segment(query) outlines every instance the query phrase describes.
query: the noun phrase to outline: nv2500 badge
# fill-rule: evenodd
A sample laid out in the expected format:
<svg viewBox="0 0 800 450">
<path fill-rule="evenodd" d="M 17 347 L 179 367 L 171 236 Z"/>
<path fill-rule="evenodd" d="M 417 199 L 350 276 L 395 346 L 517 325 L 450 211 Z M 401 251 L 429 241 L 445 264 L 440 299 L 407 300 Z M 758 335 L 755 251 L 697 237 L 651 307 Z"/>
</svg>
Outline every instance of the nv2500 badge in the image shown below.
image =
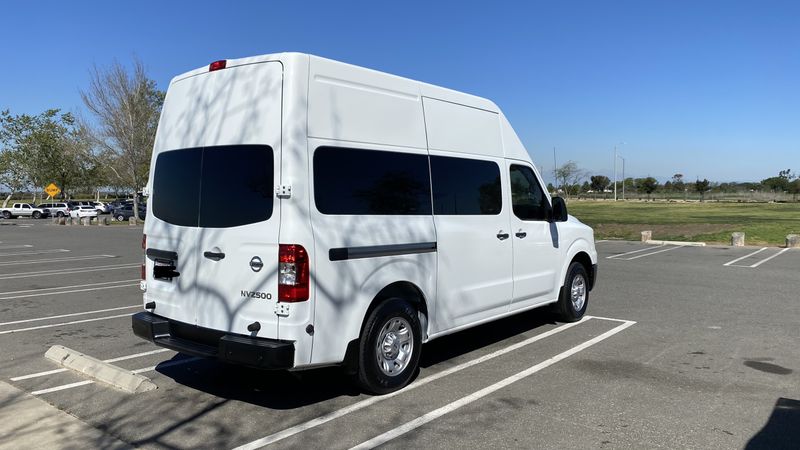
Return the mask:
<svg viewBox="0 0 800 450">
<path fill-rule="evenodd" d="M 270 293 L 255 291 L 241 290 L 241 296 L 247 298 L 255 298 L 259 299 L 272 300 L 272 294 Z"/>
</svg>

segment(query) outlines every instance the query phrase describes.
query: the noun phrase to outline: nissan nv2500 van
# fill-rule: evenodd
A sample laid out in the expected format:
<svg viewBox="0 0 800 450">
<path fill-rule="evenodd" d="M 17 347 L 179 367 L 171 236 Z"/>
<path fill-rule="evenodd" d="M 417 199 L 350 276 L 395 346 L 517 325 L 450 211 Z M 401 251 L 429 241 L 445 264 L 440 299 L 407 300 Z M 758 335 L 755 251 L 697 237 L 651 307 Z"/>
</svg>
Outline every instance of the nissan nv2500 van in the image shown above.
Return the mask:
<svg viewBox="0 0 800 450">
<path fill-rule="evenodd" d="M 145 311 L 133 315 L 134 334 L 170 349 L 252 367 L 294 370 L 333 365 L 346 365 L 365 391 L 379 394 L 401 389 L 417 371 L 423 344 L 435 338 L 534 308 L 553 304 L 566 322 L 583 317 L 596 276 L 597 258 L 592 229 L 567 214 L 564 200 L 549 195 L 535 166 L 502 111 L 490 100 L 307 54 L 287 53 L 216 62 L 176 77 L 169 84 L 153 151 L 149 182 L 149 216 L 144 226 L 142 280 Z"/>
</svg>

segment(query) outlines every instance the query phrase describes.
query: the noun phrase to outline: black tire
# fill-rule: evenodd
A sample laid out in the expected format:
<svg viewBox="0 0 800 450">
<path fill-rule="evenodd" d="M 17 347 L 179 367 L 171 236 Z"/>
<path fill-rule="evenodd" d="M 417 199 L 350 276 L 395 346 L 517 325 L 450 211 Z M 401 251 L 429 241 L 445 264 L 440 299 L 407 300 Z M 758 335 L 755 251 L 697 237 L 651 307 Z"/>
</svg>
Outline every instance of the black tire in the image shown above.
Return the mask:
<svg viewBox="0 0 800 450">
<path fill-rule="evenodd" d="M 384 301 L 373 310 L 368 317 L 363 329 L 359 343 L 357 381 L 360 387 L 367 392 L 380 395 L 389 393 L 400 389 L 407 385 L 417 373 L 421 350 L 421 328 L 417 311 L 410 303 L 400 298 L 392 298 Z M 396 356 L 400 356 L 405 348 L 409 356 L 401 359 L 400 368 L 393 364 L 388 364 L 384 366 L 399 371 L 394 374 L 387 374 L 378 361 L 379 356 L 378 343 L 382 336 L 386 336 L 392 347 L 388 354 L 390 360 L 393 352 L 398 352 Z M 403 335 L 407 332 L 412 334 L 406 343 L 394 345 L 398 340 L 391 339 L 391 332 L 394 336 Z M 394 325 L 401 325 L 397 333 L 390 330 Z"/>
<path fill-rule="evenodd" d="M 561 321 L 568 322 L 574 322 L 580 320 L 587 310 L 589 299 L 589 281 L 588 274 L 584 266 L 580 262 L 573 261 L 570 265 L 568 269 L 564 284 L 561 289 L 558 301 L 556 305 L 556 311 Z M 581 290 L 582 285 L 582 304 L 579 297 L 573 302 L 573 287 L 577 288 L 579 294 Z"/>
<path fill-rule="evenodd" d="M 3 217 L 6 219 L 10 219 L 13 218 L 13 217 L 9 211 L 4 211 L 3 213 Z"/>
<path fill-rule="evenodd" d="M 121 222 L 125 220 L 125 219 L 124 215 L 121 214 L 117 216 L 116 219 Z"/>
<path fill-rule="evenodd" d="M 59 211 L 56 213 L 56 217 L 60 218 L 64 216 L 64 213 L 62 211 Z"/>
<path fill-rule="evenodd" d="M 35 219 L 40 219 L 41 217 L 41 213 L 39 211 L 35 211 L 32 213 L 32 217 Z"/>
</svg>

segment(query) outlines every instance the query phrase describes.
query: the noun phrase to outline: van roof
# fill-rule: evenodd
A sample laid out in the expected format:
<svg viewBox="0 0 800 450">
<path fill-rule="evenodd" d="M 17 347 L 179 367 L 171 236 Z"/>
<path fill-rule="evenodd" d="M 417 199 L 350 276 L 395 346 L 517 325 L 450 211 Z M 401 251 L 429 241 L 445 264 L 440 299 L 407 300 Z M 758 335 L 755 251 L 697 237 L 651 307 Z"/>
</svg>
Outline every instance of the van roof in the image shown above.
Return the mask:
<svg viewBox="0 0 800 450">
<path fill-rule="evenodd" d="M 346 63 L 305 53 L 293 52 L 282 52 L 235 59 L 227 59 L 227 68 L 270 61 L 280 61 L 285 63 L 293 58 L 302 57 L 313 59 L 323 60 L 350 67 L 356 70 L 372 72 L 395 78 L 414 82 L 419 84 L 422 96 L 434 97 L 453 102 L 459 103 L 493 112 L 500 112 L 498 106 L 490 100 L 485 98 L 439 86 L 364 67 Z M 171 81 L 171 84 L 181 80 L 208 72 L 208 65 L 175 76 Z"/>
</svg>

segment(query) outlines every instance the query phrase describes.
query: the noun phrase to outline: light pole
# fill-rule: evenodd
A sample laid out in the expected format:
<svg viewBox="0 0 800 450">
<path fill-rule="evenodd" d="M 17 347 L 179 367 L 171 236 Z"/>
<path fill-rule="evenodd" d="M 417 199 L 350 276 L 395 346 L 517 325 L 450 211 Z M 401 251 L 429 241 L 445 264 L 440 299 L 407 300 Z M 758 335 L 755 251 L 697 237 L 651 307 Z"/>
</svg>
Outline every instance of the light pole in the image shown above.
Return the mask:
<svg viewBox="0 0 800 450">
<path fill-rule="evenodd" d="M 624 202 L 625 198 L 625 179 L 626 181 L 625 174 L 625 158 L 621 156 L 618 157 L 622 160 L 622 183 L 623 181 L 622 188 L 622 199 Z"/>
<path fill-rule="evenodd" d="M 614 201 L 617 202 L 617 160 L 618 156 L 617 151 L 617 146 L 626 144 L 624 142 L 620 142 L 614 145 L 614 156 L 613 160 L 614 172 Z M 624 198 L 624 157 L 623 159 L 623 200 Z"/>
</svg>

